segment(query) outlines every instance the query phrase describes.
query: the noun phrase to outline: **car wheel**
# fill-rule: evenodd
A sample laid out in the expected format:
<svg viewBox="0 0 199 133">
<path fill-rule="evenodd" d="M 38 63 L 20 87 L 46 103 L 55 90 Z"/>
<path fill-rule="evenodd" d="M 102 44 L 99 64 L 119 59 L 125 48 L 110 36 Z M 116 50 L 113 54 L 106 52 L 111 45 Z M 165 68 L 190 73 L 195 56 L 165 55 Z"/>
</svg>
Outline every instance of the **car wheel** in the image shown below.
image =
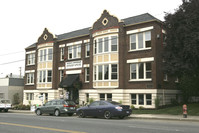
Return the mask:
<svg viewBox="0 0 199 133">
<path fill-rule="evenodd" d="M 57 108 L 54 113 L 55 116 L 60 116 L 60 112 Z"/>
<path fill-rule="evenodd" d="M 4 109 L 4 112 L 8 112 L 8 109 Z"/>
<path fill-rule="evenodd" d="M 79 111 L 78 115 L 80 118 L 84 118 L 85 116 L 84 111 L 80 110 L 82 111 Z"/>
<path fill-rule="evenodd" d="M 72 113 L 68 113 L 68 116 L 72 116 L 74 114 Z"/>
<path fill-rule="evenodd" d="M 119 116 L 120 119 L 124 119 L 125 116 Z"/>
<path fill-rule="evenodd" d="M 37 115 L 42 115 L 41 110 L 39 109 L 37 109 L 36 112 Z"/>
<path fill-rule="evenodd" d="M 104 118 L 106 119 L 110 119 L 111 117 L 111 112 L 109 111 L 105 111 L 104 114 Z"/>
</svg>

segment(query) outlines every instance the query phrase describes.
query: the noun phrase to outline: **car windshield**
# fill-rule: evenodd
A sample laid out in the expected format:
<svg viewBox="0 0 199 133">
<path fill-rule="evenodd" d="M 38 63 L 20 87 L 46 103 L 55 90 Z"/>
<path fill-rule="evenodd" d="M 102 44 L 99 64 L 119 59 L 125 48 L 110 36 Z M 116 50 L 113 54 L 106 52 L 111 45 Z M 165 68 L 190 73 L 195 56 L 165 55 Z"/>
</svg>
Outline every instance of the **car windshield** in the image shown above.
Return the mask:
<svg viewBox="0 0 199 133">
<path fill-rule="evenodd" d="M 1 100 L 0 103 L 10 103 L 10 100 Z"/>
<path fill-rule="evenodd" d="M 74 105 L 76 104 L 72 101 L 65 101 L 65 104 L 70 105 Z"/>
<path fill-rule="evenodd" d="M 114 105 L 122 105 L 120 103 L 113 101 L 109 102 Z"/>
</svg>

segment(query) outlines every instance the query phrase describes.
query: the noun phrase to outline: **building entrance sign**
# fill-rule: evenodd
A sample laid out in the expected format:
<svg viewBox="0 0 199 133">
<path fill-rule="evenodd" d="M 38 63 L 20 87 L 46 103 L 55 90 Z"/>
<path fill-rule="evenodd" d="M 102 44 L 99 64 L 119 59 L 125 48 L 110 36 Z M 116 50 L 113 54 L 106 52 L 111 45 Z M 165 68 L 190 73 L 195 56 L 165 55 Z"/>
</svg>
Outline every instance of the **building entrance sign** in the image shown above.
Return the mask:
<svg viewBox="0 0 199 133">
<path fill-rule="evenodd" d="M 68 69 L 81 68 L 82 66 L 82 60 L 80 60 L 76 61 L 66 62 L 66 69 Z"/>
</svg>

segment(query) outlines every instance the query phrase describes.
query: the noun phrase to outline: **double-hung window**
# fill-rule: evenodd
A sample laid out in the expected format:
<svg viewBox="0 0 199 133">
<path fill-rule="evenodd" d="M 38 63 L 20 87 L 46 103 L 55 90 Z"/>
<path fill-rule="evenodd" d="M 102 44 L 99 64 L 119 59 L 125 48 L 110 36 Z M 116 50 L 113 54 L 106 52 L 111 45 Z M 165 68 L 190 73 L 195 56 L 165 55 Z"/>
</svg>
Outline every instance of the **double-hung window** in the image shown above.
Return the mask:
<svg viewBox="0 0 199 133">
<path fill-rule="evenodd" d="M 43 49 L 39 50 L 39 60 L 40 62 L 47 61 L 52 61 L 53 57 L 53 49 L 51 48 L 45 48 L 47 49 Z"/>
<path fill-rule="evenodd" d="M 35 53 L 31 54 L 28 54 L 27 57 L 27 65 L 34 65 L 35 63 Z"/>
<path fill-rule="evenodd" d="M 118 78 L 118 68 L 117 66 L 119 65 L 115 64 L 106 64 L 102 65 L 98 65 L 94 66 L 93 71 L 94 81 L 105 80 L 117 80 Z"/>
<path fill-rule="evenodd" d="M 73 46 L 69 46 L 68 49 L 68 59 L 72 59 L 81 58 L 81 45 L 75 45 Z"/>
<path fill-rule="evenodd" d="M 44 83 L 49 82 L 47 83 L 52 82 L 52 70 L 41 70 L 43 71 L 38 71 L 39 76 L 38 79 L 39 84 L 40 83 Z"/>
<path fill-rule="evenodd" d="M 147 31 L 145 32 L 138 33 L 132 34 L 130 36 L 130 50 L 135 50 L 150 49 L 151 47 L 151 31 Z"/>
<path fill-rule="evenodd" d="M 34 93 L 26 93 L 26 100 L 34 100 Z"/>
<path fill-rule="evenodd" d="M 138 63 L 130 64 L 130 79 L 133 80 L 151 80 L 152 78 L 152 69 L 151 64 L 152 66 L 151 62 L 140 62 L 142 63 Z"/>
<path fill-rule="evenodd" d="M 63 61 L 64 59 L 64 50 L 63 46 L 60 50 L 60 61 Z"/>
<path fill-rule="evenodd" d="M 89 57 L 90 55 L 90 43 L 86 43 L 85 46 L 86 51 L 85 52 L 85 57 Z"/>
<path fill-rule="evenodd" d="M 89 73 L 89 68 L 85 68 L 85 82 L 89 82 L 90 72 Z"/>
<path fill-rule="evenodd" d="M 34 84 L 34 73 L 27 73 L 26 76 L 27 80 L 26 81 L 27 84 Z"/>
<path fill-rule="evenodd" d="M 94 49 L 94 54 L 97 54 L 111 52 L 118 51 L 118 37 L 116 34 L 115 36 L 111 35 L 111 36 L 102 37 L 100 38 L 96 38 L 94 41 L 94 47 L 93 51 Z"/>
</svg>

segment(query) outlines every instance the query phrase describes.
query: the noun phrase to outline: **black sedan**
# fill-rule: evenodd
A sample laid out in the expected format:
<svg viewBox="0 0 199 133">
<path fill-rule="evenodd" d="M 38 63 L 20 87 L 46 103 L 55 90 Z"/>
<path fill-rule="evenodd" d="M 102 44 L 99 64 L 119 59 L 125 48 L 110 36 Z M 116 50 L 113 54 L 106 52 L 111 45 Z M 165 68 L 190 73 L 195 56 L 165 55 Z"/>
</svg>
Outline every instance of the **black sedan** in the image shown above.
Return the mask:
<svg viewBox="0 0 199 133">
<path fill-rule="evenodd" d="M 103 117 L 107 119 L 109 119 L 113 117 L 120 117 L 118 118 L 122 119 L 127 116 L 131 115 L 132 111 L 133 110 L 131 110 L 129 105 L 122 105 L 119 103 L 112 101 L 96 101 L 87 106 L 83 107 L 77 109 L 77 115 L 81 118 L 83 118 L 87 116 L 99 117 Z"/>
</svg>

